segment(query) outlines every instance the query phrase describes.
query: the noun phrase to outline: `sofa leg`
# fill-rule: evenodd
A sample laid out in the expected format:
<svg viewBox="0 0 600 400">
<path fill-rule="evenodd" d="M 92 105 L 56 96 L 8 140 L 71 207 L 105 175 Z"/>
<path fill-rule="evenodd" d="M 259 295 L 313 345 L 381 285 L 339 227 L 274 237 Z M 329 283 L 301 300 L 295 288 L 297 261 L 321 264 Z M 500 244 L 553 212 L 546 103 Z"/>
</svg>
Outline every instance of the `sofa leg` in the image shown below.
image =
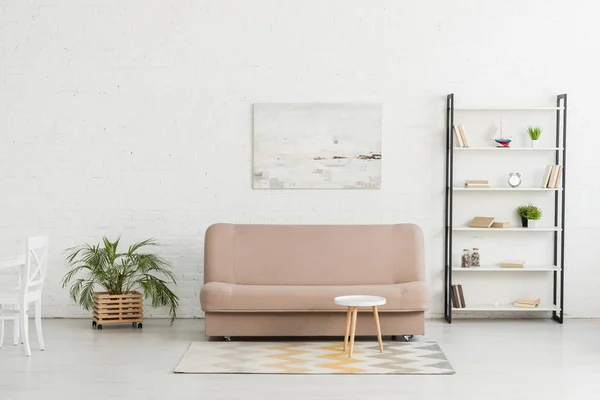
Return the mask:
<svg viewBox="0 0 600 400">
<path fill-rule="evenodd" d="M 404 341 L 409 342 L 411 342 L 413 338 L 413 335 L 403 335 L 403 337 Z"/>
<path fill-rule="evenodd" d="M 231 336 L 224 336 L 224 341 L 229 342 L 231 342 L 232 338 Z"/>
</svg>

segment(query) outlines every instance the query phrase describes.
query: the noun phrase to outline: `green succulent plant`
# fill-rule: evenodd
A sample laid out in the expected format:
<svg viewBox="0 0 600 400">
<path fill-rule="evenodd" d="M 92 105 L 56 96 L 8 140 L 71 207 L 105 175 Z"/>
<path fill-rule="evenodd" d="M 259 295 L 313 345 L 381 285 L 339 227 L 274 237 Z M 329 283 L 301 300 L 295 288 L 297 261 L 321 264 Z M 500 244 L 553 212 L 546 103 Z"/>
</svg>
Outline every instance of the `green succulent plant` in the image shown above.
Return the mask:
<svg viewBox="0 0 600 400">
<path fill-rule="evenodd" d="M 542 128 L 540 127 L 531 127 L 531 126 L 527 128 L 527 130 L 529 135 L 532 140 L 538 140 L 542 132 Z"/>
<path fill-rule="evenodd" d="M 168 282 L 177 284 L 169 262 L 156 254 L 137 252 L 145 247 L 158 245 L 154 239 L 149 239 L 133 244 L 124 252 L 118 252 L 120 238 L 113 242 L 103 236 L 101 244 L 93 245 L 87 244 L 66 249 L 65 253 L 69 271 L 63 278 L 62 287 L 64 288 L 71 283 L 69 291 L 71 299 L 89 312 L 93 307 L 93 294 L 96 288 L 100 287 L 113 296 L 138 291 L 142 292 L 146 299 L 150 299 L 153 307 L 168 306 L 172 324 L 175 319 L 180 298 L 167 286 Z M 74 279 L 80 272 L 85 273 L 85 277 Z"/>
</svg>

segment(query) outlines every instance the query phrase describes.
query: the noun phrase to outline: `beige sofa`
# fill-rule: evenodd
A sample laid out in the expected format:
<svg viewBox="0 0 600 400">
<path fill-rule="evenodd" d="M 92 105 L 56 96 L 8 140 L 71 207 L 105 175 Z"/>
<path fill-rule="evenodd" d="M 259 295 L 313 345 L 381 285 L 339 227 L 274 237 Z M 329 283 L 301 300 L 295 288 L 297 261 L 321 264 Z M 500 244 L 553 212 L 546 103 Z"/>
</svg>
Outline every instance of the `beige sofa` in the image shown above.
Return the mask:
<svg viewBox="0 0 600 400">
<path fill-rule="evenodd" d="M 262 225 L 216 224 L 208 228 L 205 238 L 204 283 L 200 294 L 201 305 L 206 315 L 206 336 L 344 336 L 346 309 L 334 304 L 334 296 L 361 294 L 385 296 L 388 302 L 380 308 L 380 322 L 383 335 L 412 335 L 424 333 L 424 312 L 428 307 L 430 298 L 424 275 L 424 252 L 422 230 L 415 224 L 379 225 Z M 375 327 L 370 309 L 364 309 L 370 314 L 358 318 L 356 335 L 375 335 Z"/>
</svg>

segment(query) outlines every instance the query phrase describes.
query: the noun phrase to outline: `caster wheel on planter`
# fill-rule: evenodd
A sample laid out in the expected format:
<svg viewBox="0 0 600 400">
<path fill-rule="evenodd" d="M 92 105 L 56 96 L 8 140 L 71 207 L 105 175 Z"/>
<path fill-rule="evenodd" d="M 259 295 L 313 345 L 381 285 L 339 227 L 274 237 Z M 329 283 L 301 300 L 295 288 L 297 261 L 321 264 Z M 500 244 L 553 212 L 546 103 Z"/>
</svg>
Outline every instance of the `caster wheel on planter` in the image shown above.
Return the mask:
<svg viewBox="0 0 600 400">
<path fill-rule="evenodd" d="M 138 323 L 137 326 L 138 329 L 142 329 L 143 326 L 142 323 Z"/>
<path fill-rule="evenodd" d="M 96 321 L 92 321 L 92 326 L 94 329 L 97 325 L 97 322 Z"/>
<path fill-rule="evenodd" d="M 98 330 L 102 330 L 102 324 L 98 324 L 97 327 Z"/>
</svg>

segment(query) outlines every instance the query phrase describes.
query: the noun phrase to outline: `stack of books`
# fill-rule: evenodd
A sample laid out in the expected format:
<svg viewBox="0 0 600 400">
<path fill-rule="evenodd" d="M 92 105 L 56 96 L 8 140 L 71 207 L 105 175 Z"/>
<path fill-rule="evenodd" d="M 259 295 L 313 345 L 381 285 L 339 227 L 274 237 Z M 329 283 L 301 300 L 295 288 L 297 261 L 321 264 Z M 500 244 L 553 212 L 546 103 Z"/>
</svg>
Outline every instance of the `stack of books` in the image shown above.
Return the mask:
<svg viewBox="0 0 600 400">
<path fill-rule="evenodd" d="M 540 299 L 517 299 L 513 304 L 514 307 L 525 308 L 536 308 L 538 307 L 540 303 Z"/>
<path fill-rule="evenodd" d="M 465 308 L 466 306 L 463 292 L 462 287 L 462 285 L 452 285 L 451 290 L 452 288 L 451 294 L 453 306 L 455 308 Z"/>
<path fill-rule="evenodd" d="M 556 188 L 560 187 L 561 179 L 562 181 L 563 165 L 547 165 L 543 178 L 542 184 L 542 188 Z"/>
<path fill-rule="evenodd" d="M 465 187 L 468 188 L 490 188 L 490 185 L 488 180 L 481 179 L 478 179 L 474 180 L 465 180 Z"/>
<path fill-rule="evenodd" d="M 463 147 L 461 148 L 469 147 L 467 139 L 463 125 L 455 125 L 453 128 L 454 133 L 456 138 L 456 142 L 458 145 L 458 147 Z"/>
</svg>

